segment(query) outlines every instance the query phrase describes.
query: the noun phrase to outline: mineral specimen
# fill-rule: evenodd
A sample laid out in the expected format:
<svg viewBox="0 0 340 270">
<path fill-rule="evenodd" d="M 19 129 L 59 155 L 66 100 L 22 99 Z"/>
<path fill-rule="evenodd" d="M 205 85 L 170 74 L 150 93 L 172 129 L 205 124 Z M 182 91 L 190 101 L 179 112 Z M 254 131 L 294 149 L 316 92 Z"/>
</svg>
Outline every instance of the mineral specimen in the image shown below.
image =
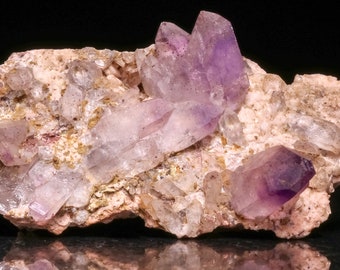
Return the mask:
<svg viewBox="0 0 340 270">
<path fill-rule="evenodd" d="M 219 15 L 202 11 L 190 35 L 172 23 L 162 23 L 156 37 L 156 44 L 133 52 L 122 52 L 90 48 L 55 50 L 35 50 L 13 54 L 0 68 L 0 213 L 20 228 L 42 228 L 58 234 L 70 226 L 84 227 L 99 222 L 108 222 L 116 218 L 139 216 L 143 218 L 147 226 L 164 229 L 180 237 L 194 237 L 221 227 L 231 228 L 240 225 L 246 228 L 272 230 L 280 237 L 304 237 L 329 216 L 329 194 L 340 180 L 339 167 L 340 83 L 336 78 L 322 75 L 297 76 L 292 85 L 287 85 L 276 75 L 268 74 L 255 64 L 241 55 L 230 23 Z M 258 201 L 259 189 L 285 196 L 269 205 L 270 196 Z M 237 185 L 246 186 L 244 190 L 237 190 Z M 256 182 L 247 175 L 256 176 Z"/>
</svg>

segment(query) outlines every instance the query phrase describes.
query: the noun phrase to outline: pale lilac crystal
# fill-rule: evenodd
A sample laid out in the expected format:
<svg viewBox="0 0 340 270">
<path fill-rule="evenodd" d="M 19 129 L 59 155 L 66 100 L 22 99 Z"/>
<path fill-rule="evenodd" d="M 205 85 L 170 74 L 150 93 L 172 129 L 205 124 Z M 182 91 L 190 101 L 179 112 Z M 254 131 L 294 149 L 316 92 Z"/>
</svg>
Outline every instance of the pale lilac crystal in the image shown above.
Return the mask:
<svg viewBox="0 0 340 270">
<path fill-rule="evenodd" d="M 78 86 L 71 84 L 66 88 L 66 89 L 64 94 L 60 102 L 60 111 L 62 116 L 66 119 L 71 122 L 76 120 L 80 118 L 81 114 L 81 110 L 82 102 L 84 98 L 84 91 Z"/>
<path fill-rule="evenodd" d="M 51 165 L 36 164 L 41 168 L 46 168 L 38 176 L 36 172 L 31 174 L 32 169 L 28 175 L 31 184 L 32 182 L 36 186 L 32 186 L 33 190 L 33 196 L 29 200 L 29 213 L 35 221 L 44 223 L 53 217 L 65 203 L 69 199 L 78 183 L 83 179 L 80 173 L 67 170 L 62 171 L 58 171 Z"/>
<path fill-rule="evenodd" d="M 334 123 L 326 120 L 301 114 L 296 113 L 291 115 L 288 119 L 288 125 L 291 131 L 295 133 L 301 140 L 306 141 L 312 143 L 321 149 L 335 153 L 335 154 L 340 153 L 340 127 Z"/>
<path fill-rule="evenodd" d="M 239 50 L 235 36 L 230 22 L 218 15 L 210 12 L 203 11 L 199 14 L 194 28 L 190 36 L 185 32 L 174 25 L 170 23 L 163 23 L 159 29 L 156 40 L 156 56 L 148 56 L 141 67 L 141 78 L 145 92 L 151 96 L 160 97 L 173 102 L 179 102 L 189 100 L 205 103 L 209 103 L 235 110 L 239 109 L 245 97 L 248 86 L 248 82 L 244 68 L 244 62 Z"/>
<path fill-rule="evenodd" d="M 159 27 L 155 41 L 157 53 L 157 56 L 160 58 L 170 56 L 175 57 L 183 55 L 185 53 L 190 37 L 190 35 L 182 29 L 176 25 L 172 23 L 168 22 L 163 22 Z"/>
<path fill-rule="evenodd" d="M 173 105 L 165 100 L 159 99 L 153 99 L 144 102 L 138 103 L 133 106 L 116 108 L 106 110 L 104 114 L 94 128 L 92 132 L 94 138 L 98 143 L 107 142 L 112 142 L 117 143 L 117 151 L 132 144 L 153 132 L 163 126 L 169 117 L 169 115 L 173 109 Z"/>
<path fill-rule="evenodd" d="M 162 161 L 165 155 L 185 149 L 214 131 L 221 113 L 220 109 L 210 104 L 203 104 L 195 102 L 185 102 L 174 104 L 167 102 L 162 99 L 152 99 L 127 108 L 111 111 L 107 111 L 93 130 L 92 134 L 96 145 L 89 155 L 86 161 L 91 173 L 101 182 L 108 182 L 114 175 L 121 174 L 127 174 L 132 176 L 136 174 L 150 169 L 154 167 Z"/>
<path fill-rule="evenodd" d="M 155 138 L 162 152 L 167 153 L 176 152 L 184 149 L 214 132 L 217 123 L 221 112 L 219 108 L 210 104 L 199 103 L 191 101 L 186 102 L 177 103 L 166 125 L 157 133 Z"/>
<path fill-rule="evenodd" d="M 165 100 L 159 99 L 153 99 L 127 107 L 107 110 L 92 131 L 94 143 L 94 147 L 86 160 L 87 166 L 99 181 L 109 181 L 113 175 L 117 174 L 124 164 L 132 162 L 132 165 L 141 162 L 146 161 L 152 158 L 158 150 L 153 140 L 148 140 L 147 137 L 151 134 L 162 128 L 168 120 L 173 110 L 173 105 Z M 137 154 L 138 150 L 144 153 Z M 158 165 L 151 162 L 152 166 Z M 151 165 L 146 167 L 148 169 Z"/>
<path fill-rule="evenodd" d="M 27 174 L 30 168 L 30 164 L 27 165 L 7 167 L 7 166 L 0 165 L 0 213 L 4 214 L 11 209 L 19 206 L 23 201 L 23 197 L 25 197 L 27 192 L 32 191 L 23 185 L 23 180 Z"/>
<path fill-rule="evenodd" d="M 231 180 L 231 195 L 232 193 L 231 205 L 236 213 L 250 219 L 263 218 L 269 215 L 280 208 L 287 202 L 302 192 L 308 185 L 309 181 L 315 174 L 314 168 L 311 162 L 287 148 L 283 146 L 275 146 L 259 153 L 247 160 L 244 165 L 239 167 L 232 173 Z"/>
<path fill-rule="evenodd" d="M 9 73 L 8 73 L 6 77 L 6 81 L 10 88 L 15 91 L 26 90 L 30 88 L 32 86 L 34 77 L 33 76 L 31 69 L 26 67 L 19 67 L 14 69 Z"/>
<path fill-rule="evenodd" d="M 9 120 L 0 120 L 0 159 L 2 163 L 6 166 L 22 165 L 28 163 L 24 156 L 21 155 L 19 151 L 28 134 L 28 124 L 26 120 L 19 120 L 15 121 Z"/>
<path fill-rule="evenodd" d="M 82 109 L 83 103 L 87 90 L 91 89 L 96 79 L 101 75 L 101 71 L 96 64 L 88 61 L 75 60 L 69 63 L 67 76 L 69 83 L 60 101 L 60 112 L 63 117 L 70 122 L 73 122 L 81 118 Z"/>
</svg>

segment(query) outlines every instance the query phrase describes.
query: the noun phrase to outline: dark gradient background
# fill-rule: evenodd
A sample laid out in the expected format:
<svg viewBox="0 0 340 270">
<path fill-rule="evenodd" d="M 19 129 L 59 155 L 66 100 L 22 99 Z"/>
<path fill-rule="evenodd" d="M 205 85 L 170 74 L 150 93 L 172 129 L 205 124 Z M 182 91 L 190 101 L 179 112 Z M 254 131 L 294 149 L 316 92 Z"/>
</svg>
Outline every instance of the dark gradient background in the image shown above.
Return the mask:
<svg viewBox="0 0 340 270">
<path fill-rule="evenodd" d="M 0 5 L 0 63 L 4 62 L 12 52 L 41 48 L 81 48 L 85 46 L 123 50 L 132 50 L 150 45 L 153 41 L 159 24 L 163 21 L 171 21 L 190 32 L 201 9 L 218 13 L 232 22 L 242 54 L 260 64 L 267 72 L 279 74 L 288 83 L 292 82 L 294 74 L 319 73 L 333 75 L 340 78 L 340 33 L 339 29 L 340 21 L 337 5 L 329 1 L 258 1 L 199 1 L 171 1 L 167 0 L 151 1 L 132 0 L 110 1 L 13 1 L 1 0 Z M 80 231 L 73 229 L 67 231 L 68 234 L 122 235 L 159 234 L 159 231 L 144 229 L 141 219 L 130 221 L 119 221 L 106 225 L 94 226 Z M 332 215 L 329 221 L 321 226 L 321 230 L 332 231 L 340 227 L 340 208 L 339 211 L 340 192 L 335 192 L 332 197 Z M 0 235 L 15 235 L 18 230 L 0 217 Z"/>
</svg>

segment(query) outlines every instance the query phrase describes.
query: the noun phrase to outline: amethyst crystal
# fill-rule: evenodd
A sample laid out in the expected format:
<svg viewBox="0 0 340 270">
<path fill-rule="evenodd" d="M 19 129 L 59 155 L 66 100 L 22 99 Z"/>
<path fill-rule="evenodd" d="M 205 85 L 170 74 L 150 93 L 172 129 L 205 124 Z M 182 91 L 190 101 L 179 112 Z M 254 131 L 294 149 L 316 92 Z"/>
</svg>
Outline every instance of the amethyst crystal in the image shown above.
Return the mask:
<svg viewBox="0 0 340 270">
<path fill-rule="evenodd" d="M 283 146 L 275 146 L 259 153 L 251 157 L 244 165 L 237 168 L 231 177 L 231 191 L 232 197 L 231 202 L 232 206 L 236 213 L 243 216 L 248 219 L 263 218 L 269 215 L 280 208 L 284 204 L 303 191 L 308 185 L 309 181 L 315 174 L 312 162 L 300 156 L 291 150 Z"/>
<path fill-rule="evenodd" d="M 238 110 L 244 100 L 248 87 L 248 80 L 245 73 L 244 62 L 239 50 L 235 36 L 230 23 L 225 19 L 217 14 L 201 11 L 191 35 L 172 23 L 162 23 L 156 37 L 156 53 L 145 58 L 141 65 L 140 75 L 144 90 L 151 99 L 138 104 L 131 104 L 127 107 L 123 106 L 105 110 L 104 114 L 92 131 L 92 135 L 95 142 L 85 163 L 93 177 L 101 182 L 109 182 L 114 175 L 133 176 L 154 167 L 162 161 L 166 155 L 180 151 L 192 145 L 206 136 L 213 133 L 226 106 L 231 111 Z M 74 104 L 79 104 L 77 98 L 82 94 L 69 94 L 75 97 Z M 69 118 L 77 117 L 77 112 L 71 112 Z M 65 95 L 71 90 L 67 89 Z"/>
<path fill-rule="evenodd" d="M 239 109 L 245 97 L 249 85 L 245 72 L 243 60 L 230 22 L 218 15 L 210 12 L 202 11 L 199 15 L 191 35 L 190 35 L 172 23 L 162 23 L 158 31 L 156 39 L 156 56 L 148 56 L 141 67 L 141 76 L 144 89 L 147 94 L 153 97 L 158 97 L 163 98 L 172 102 L 189 101 L 196 101 L 202 103 L 211 103 L 224 108 L 227 106 L 230 110 L 235 110 Z"/>
<path fill-rule="evenodd" d="M 0 161 L 6 166 L 10 166 L 21 165 L 29 163 L 29 161 L 24 154 L 20 154 L 21 147 L 23 143 L 26 139 L 28 132 L 28 125 L 27 121 L 23 120 L 12 121 L 10 120 L 0 120 Z"/>
</svg>

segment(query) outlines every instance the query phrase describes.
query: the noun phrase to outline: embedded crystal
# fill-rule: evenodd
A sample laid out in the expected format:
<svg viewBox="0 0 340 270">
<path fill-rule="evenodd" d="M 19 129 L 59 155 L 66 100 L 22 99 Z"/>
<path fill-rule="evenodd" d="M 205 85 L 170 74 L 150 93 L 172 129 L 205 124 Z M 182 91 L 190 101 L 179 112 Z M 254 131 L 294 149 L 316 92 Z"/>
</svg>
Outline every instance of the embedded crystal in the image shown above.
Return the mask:
<svg viewBox="0 0 340 270">
<path fill-rule="evenodd" d="M 157 156 L 159 150 L 153 138 L 155 132 L 163 127 L 168 120 L 173 110 L 173 105 L 161 99 L 152 99 L 127 108 L 113 109 L 106 110 L 102 117 L 92 131 L 93 143 L 94 141 L 93 149 L 89 154 L 86 160 L 86 166 L 99 182 L 107 182 L 116 174 L 125 174 L 133 170 L 140 173 L 157 165 L 162 159 L 162 152 Z M 152 161 L 155 157 L 156 162 Z M 173 133 L 178 130 L 173 130 Z M 135 168 L 137 166 L 142 168 Z"/>
<path fill-rule="evenodd" d="M 292 132 L 296 133 L 298 137 L 305 141 L 308 141 L 320 148 L 334 153 L 336 154 L 340 153 L 340 127 L 333 123 L 329 121 L 324 120 L 306 115 L 298 114 L 292 114 L 288 119 L 288 123 L 290 128 L 291 128 Z"/>
<path fill-rule="evenodd" d="M 0 120 L 0 159 L 3 164 L 7 166 L 23 165 L 29 163 L 24 153 L 21 153 L 22 147 L 23 142 L 25 141 L 28 134 L 28 125 L 27 121 L 23 120 L 18 120 L 14 121 L 8 120 Z"/>
<path fill-rule="evenodd" d="M 77 60 L 73 61 L 69 64 L 68 77 L 71 84 L 74 84 L 79 86 L 85 89 L 89 89 L 100 75 L 101 71 L 95 63 L 88 61 L 84 61 Z"/>
<path fill-rule="evenodd" d="M 31 69 L 26 67 L 17 67 L 19 68 L 15 68 L 8 73 L 6 77 L 6 81 L 10 88 L 15 91 L 26 90 L 27 90 L 32 86 L 33 82 L 33 75 Z"/>
<path fill-rule="evenodd" d="M 283 146 L 275 146 L 259 153 L 251 157 L 241 166 L 237 168 L 231 177 L 231 191 L 232 197 L 231 202 L 232 206 L 236 213 L 250 219 L 264 218 L 280 208 L 284 204 L 302 192 L 308 185 L 310 179 L 316 174 L 312 162 L 300 156 L 291 150 Z"/>
<path fill-rule="evenodd" d="M 76 85 L 70 84 L 66 89 L 60 103 L 61 106 L 60 111 L 63 117 L 69 121 L 71 122 L 80 118 L 81 114 L 81 108 L 82 102 L 84 98 L 84 93 L 82 89 Z"/>
<path fill-rule="evenodd" d="M 32 194 L 28 195 L 29 213 L 37 223 L 45 223 L 53 217 L 65 203 L 69 199 L 78 183 L 81 181 L 82 177 L 79 173 L 66 169 L 62 170 L 58 170 L 53 166 L 42 161 L 39 161 L 29 170 L 24 181 L 26 182 L 29 189 L 33 190 Z"/>
</svg>

